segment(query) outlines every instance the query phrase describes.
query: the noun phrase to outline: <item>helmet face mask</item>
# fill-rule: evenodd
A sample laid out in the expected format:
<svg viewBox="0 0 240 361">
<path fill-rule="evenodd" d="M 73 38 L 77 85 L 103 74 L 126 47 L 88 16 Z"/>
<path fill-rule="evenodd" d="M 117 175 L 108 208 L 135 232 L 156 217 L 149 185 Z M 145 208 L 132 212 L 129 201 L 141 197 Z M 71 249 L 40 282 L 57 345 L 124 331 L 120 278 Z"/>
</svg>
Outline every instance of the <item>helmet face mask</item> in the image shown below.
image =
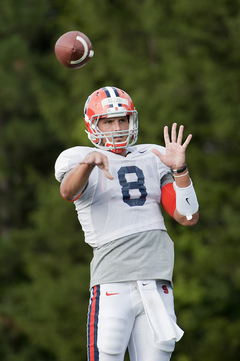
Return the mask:
<svg viewBox="0 0 240 361">
<path fill-rule="evenodd" d="M 98 149 L 109 150 L 116 153 L 120 153 L 128 147 L 136 143 L 138 132 L 138 114 L 129 95 L 124 91 L 114 87 L 106 87 L 98 90 L 91 94 L 86 102 L 84 110 L 84 117 L 87 129 L 87 133 L 90 140 Z M 129 126 L 127 130 L 121 130 L 109 132 L 101 132 L 98 126 L 100 119 L 105 118 L 125 117 L 128 116 Z M 120 136 L 125 138 L 122 142 L 117 142 L 113 139 Z M 103 139 L 105 139 L 105 144 L 103 144 Z"/>
</svg>

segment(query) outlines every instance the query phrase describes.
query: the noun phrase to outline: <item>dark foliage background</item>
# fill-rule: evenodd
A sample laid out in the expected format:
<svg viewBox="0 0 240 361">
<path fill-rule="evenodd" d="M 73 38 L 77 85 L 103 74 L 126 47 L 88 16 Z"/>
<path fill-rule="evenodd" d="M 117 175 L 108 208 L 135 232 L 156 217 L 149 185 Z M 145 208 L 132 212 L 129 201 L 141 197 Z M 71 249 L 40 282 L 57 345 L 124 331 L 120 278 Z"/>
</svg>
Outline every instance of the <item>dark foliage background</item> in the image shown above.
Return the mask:
<svg viewBox="0 0 240 361">
<path fill-rule="evenodd" d="M 185 331 L 185 336 L 176 346 L 172 361 L 235 361 L 239 360 L 240 308 L 240 270 L 239 223 L 240 195 L 239 177 L 240 111 L 240 0 L 202 0 L 198 2 L 187 0 L 87 0 L 1 0 L 0 13 L 0 223 L 0 359 L 7 361 L 86 361 L 86 317 L 89 293 L 89 264 L 92 255 L 90 247 L 86 245 L 72 204 L 63 201 L 59 194 L 59 185 L 54 178 L 54 164 L 59 152 L 73 145 L 90 145 L 84 131 L 83 106 L 89 94 L 97 88 L 107 85 L 114 85 L 125 90 L 130 94 L 139 113 L 140 127 L 139 142 L 163 144 L 162 130 L 164 125 L 170 125 L 174 122 L 185 125 L 185 135 L 192 132 L 193 138 L 186 157 L 199 199 L 201 215 L 199 223 L 194 228 L 185 228 L 177 225 L 166 215 L 166 222 L 169 232 L 175 243 L 176 257 L 174 277 L 174 292 L 178 322 Z M 80 70 L 69 70 L 59 65 L 54 54 L 54 45 L 59 36 L 70 30 L 81 30 L 91 39 L 95 52 L 93 59 Z"/>
</svg>

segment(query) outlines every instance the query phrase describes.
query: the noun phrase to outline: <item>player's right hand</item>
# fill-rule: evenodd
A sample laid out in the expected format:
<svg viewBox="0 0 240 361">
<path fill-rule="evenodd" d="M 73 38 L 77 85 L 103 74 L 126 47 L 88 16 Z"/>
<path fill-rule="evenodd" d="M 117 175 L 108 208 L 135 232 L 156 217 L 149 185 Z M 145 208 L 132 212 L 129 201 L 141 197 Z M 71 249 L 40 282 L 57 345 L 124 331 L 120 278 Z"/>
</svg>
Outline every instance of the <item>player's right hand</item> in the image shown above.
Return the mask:
<svg viewBox="0 0 240 361">
<path fill-rule="evenodd" d="M 109 180 L 113 180 L 114 179 L 112 175 L 110 174 L 109 169 L 109 165 L 107 156 L 99 152 L 91 152 L 85 157 L 83 161 L 79 162 L 79 164 L 87 164 L 93 166 L 97 166 L 103 171 L 105 175 Z"/>
</svg>

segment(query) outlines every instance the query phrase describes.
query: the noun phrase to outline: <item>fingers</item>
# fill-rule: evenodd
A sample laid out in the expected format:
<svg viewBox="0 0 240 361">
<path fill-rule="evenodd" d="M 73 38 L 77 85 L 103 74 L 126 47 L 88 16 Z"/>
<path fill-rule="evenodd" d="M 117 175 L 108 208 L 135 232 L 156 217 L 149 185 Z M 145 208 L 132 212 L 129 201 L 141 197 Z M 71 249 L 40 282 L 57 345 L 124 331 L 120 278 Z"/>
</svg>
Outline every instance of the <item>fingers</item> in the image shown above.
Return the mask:
<svg viewBox="0 0 240 361">
<path fill-rule="evenodd" d="M 162 154 L 161 154 L 157 149 L 153 148 L 151 150 L 156 156 L 161 157 Z"/>
<path fill-rule="evenodd" d="M 187 138 L 183 144 L 183 147 L 186 149 L 190 142 L 192 138 L 192 134 L 189 134 Z"/>
<path fill-rule="evenodd" d="M 164 129 L 164 140 L 166 145 L 170 143 L 169 133 L 168 130 L 168 126 L 165 126 Z"/>
<path fill-rule="evenodd" d="M 171 138 L 173 143 L 176 143 L 177 137 L 176 139 L 177 127 L 177 123 L 173 123 L 171 133 Z"/>
<path fill-rule="evenodd" d="M 79 164 L 86 164 L 94 166 L 96 165 L 97 166 L 102 170 L 107 178 L 111 180 L 113 179 L 113 176 L 110 174 L 109 169 L 108 158 L 104 154 L 97 152 L 92 152 L 85 157 L 83 161 L 79 162 Z"/>
<path fill-rule="evenodd" d="M 178 135 L 177 134 L 177 123 L 173 123 L 171 131 L 171 139 L 172 143 L 177 143 L 181 145 L 182 144 L 183 134 L 184 127 L 182 124 L 179 128 Z"/>
<path fill-rule="evenodd" d="M 112 175 L 111 175 L 109 171 L 103 168 L 102 169 L 102 170 L 107 178 L 110 180 L 113 180 L 114 179 Z"/>
<path fill-rule="evenodd" d="M 183 134 L 184 127 L 182 124 L 179 128 L 179 130 L 177 139 L 177 143 L 181 145 L 182 144 Z M 177 123 L 176 126 L 177 128 Z"/>
<path fill-rule="evenodd" d="M 171 130 L 171 141 L 169 135 L 168 126 L 165 126 L 164 129 L 164 136 L 165 144 L 167 145 L 170 143 L 176 143 L 183 146 L 186 149 L 192 138 L 192 136 L 190 133 L 184 143 L 182 145 L 183 138 L 184 126 L 182 125 L 180 125 L 179 130 L 177 135 L 177 123 L 173 123 Z"/>
</svg>

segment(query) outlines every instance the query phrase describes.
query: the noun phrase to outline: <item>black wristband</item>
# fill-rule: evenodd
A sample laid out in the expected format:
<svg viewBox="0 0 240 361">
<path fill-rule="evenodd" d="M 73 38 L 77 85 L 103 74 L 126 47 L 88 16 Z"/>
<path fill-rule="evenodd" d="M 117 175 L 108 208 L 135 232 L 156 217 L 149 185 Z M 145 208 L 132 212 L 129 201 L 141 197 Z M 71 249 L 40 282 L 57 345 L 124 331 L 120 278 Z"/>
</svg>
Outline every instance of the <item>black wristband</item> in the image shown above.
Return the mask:
<svg viewBox="0 0 240 361">
<path fill-rule="evenodd" d="M 186 170 L 187 166 L 186 162 L 185 164 L 182 168 L 178 169 L 171 170 L 173 174 L 176 174 L 181 173 Z"/>
</svg>

